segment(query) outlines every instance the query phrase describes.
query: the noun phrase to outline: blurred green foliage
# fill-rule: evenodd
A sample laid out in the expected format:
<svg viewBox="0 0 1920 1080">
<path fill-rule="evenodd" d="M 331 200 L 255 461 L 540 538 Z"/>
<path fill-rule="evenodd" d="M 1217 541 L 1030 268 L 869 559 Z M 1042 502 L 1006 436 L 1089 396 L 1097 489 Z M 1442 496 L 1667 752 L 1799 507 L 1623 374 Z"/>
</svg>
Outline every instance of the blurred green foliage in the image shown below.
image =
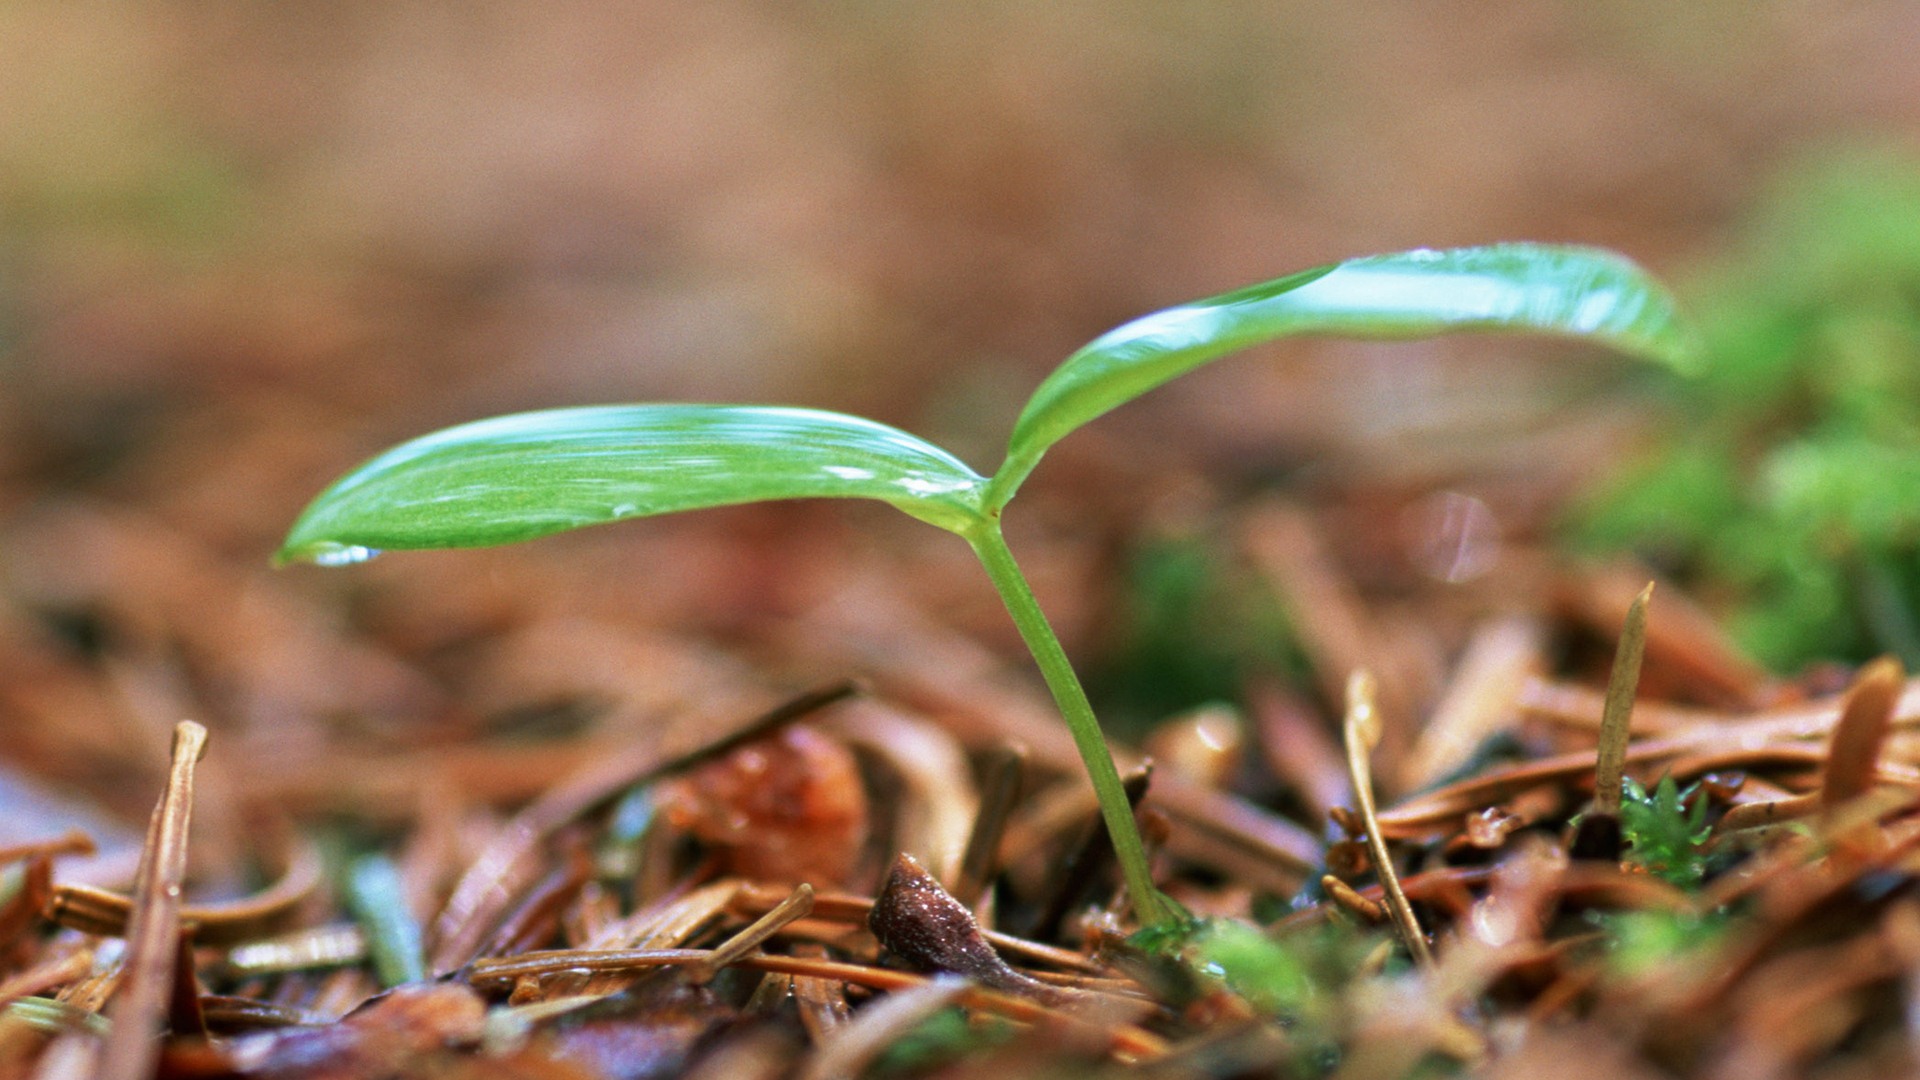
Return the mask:
<svg viewBox="0 0 1920 1080">
<path fill-rule="evenodd" d="M 1208 973 L 1220 979 L 1262 1013 L 1282 1024 L 1298 1051 L 1292 1074 L 1312 1077 L 1331 1073 L 1339 1063 L 1339 1048 L 1351 1022 L 1349 987 L 1360 978 L 1366 956 L 1385 939 L 1375 932 L 1358 930 L 1338 920 L 1276 938 L 1250 925 L 1230 920 L 1210 920 L 1190 948 L 1193 961 Z"/>
<path fill-rule="evenodd" d="M 877 1060 L 862 1075 L 873 1077 L 920 1075 L 954 1063 L 971 1055 L 1006 1043 L 1017 1031 L 1011 1024 L 996 1017 L 986 1016 L 970 1019 L 965 1011 L 955 1007 L 939 1011 L 891 1042 Z"/>
<path fill-rule="evenodd" d="M 1713 953 L 1730 935 L 1730 917 L 1720 913 L 1697 914 L 1688 912 L 1647 910 L 1598 914 L 1591 917 L 1602 928 L 1608 950 L 1608 967 L 1616 974 L 1630 978 L 1683 968 L 1704 966 Z"/>
<path fill-rule="evenodd" d="M 1199 533 L 1149 538 L 1127 556 L 1120 604 L 1100 659 L 1089 669 L 1088 688 L 1098 714 L 1114 733 L 1133 738 L 1163 719 L 1205 703 L 1241 701 L 1246 678 L 1263 672 L 1304 678 L 1307 668 L 1285 614 L 1271 592 L 1251 579 L 1251 572 L 1223 548 L 1219 536 Z"/>
<path fill-rule="evenodd" d="M 1887 652 L 1920 663 L 1920 322 L 1920 158 L 1880 150 L 1829 157 L 1787 175 L 1756 212 L 1737 256 L 1697 285 L 1690 298 L 1703 338 L 1706 370 L 1692 381 L 1651 374 L 1674 413 L 1671 432 L 1650 455 L 1627 468 L 1575 514 L 1574 537 L 1588 551 L 1634 550 L 1726 607 L 1736 637 L 1766 664 L 1787 671 L 1820 659 L 1861 660 Z"/>
</svg>

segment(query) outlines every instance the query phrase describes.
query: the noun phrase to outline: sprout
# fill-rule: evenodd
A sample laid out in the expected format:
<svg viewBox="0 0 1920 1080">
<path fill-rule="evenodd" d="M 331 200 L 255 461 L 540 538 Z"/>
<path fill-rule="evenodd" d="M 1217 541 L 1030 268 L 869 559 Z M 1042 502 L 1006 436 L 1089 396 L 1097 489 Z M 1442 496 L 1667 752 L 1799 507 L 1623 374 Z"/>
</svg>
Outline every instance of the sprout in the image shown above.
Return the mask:
<svg viewBox="0 0 1920 1080">
<path fill-rule="evenodd" d="M 421 437 L 378 456 L 331 485 L 297 519 L 278 557 L 334 565 L 361 561 L 382 550 L 469 547 L 502 544 L 626 518 L 775 499 L 832 497 L 876 499 L 966 539 L 1002 598 L 1067 722 L 1092 780 L 1139 921 L 1152 927 L 1177 923 L 1180 909 L 1157 890 L 1118 774 L 1084 691 L 1001 534 L 1001 512 L 1050 446 L 1081 426 L 1193 368 L 1253 344 L 1305 333 L 1395 339 L 1469 330 L 1528 331 L 1592 340 L 1641 357 L 1684 368 L 1692 354 L 1668 294 L 1627 259 L 1594 249 L 1513 244 L 1445 251 L 1416 251 L 1351 260 L 1150 314 L 1107 333 L 1072 355 L 1037 389 L 1016 422 L 1003 465 L 984 477 L 949 452 L 898 429 L 840 413 L 758 405 L 645 404 L 558 409 L 487 419 Z"/>
</svg>

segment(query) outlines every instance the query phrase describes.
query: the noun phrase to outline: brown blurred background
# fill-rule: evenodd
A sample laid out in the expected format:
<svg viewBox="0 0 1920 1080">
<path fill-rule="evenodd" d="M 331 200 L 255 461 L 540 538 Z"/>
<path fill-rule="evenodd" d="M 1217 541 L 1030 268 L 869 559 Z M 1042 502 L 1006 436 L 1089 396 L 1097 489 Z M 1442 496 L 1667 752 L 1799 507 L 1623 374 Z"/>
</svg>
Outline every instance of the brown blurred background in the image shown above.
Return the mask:
<svg viewBox="0 0 1920 1080">
<path fill-rule="evenodd" d="M 737 510 L 563 538 L 508 552 L 410 556 L 339 574 L 264 569 L 281 529 L 329 478 L 392 441 L 461 419 L 541 405 L 653 399 L 781 401 L 863 412 L 943 441 L 988 470 L 1022 397 L 1061 356 L 1103 329 L 1144 311 L 1356 253 L 1512 239 L 1605 243 L 1677 278 L 1713 254 L 1742 209 L 1782 166 L 1835 144 L 1920 137 L 1920 8 L 1907 2 L 1414 4 L 814 2 L 148 4 L 0 2 L 0 699 L 16 762 L 74 783 L 160 762 L 166 723 L 184 713 L 265 749 L 248 764 L 268 772 L 337 737 L 363 747 L 455 744 L 536 718 L 651 716 L 765 665 L 823 679 L 849 666 L 789 661 L 742 627 L 815 609 L 876 566 L 910 568 L 898 591 L 967 633 L 1007 644 L 1009 631 L 961 549 L 874 508 Z M 1101 608 L 1075 588 L 1115 530 L 1213 505 L 1221 474 L 1251 485 L 1366 451 L 1384 473 L 1457 473 L 1500 437 L 1583 428 L 1556 411 L 1619 378 L 1615 361 L 1532 344 L 1462 340 L 1399 346 L 1292 345 L 1188 379 L 1071 440 L 1037 478 L 1025 544 L 1065 629 L 1083 643 Z M 1591 440 L 1518 469 L 1570 481 L 1622 430 L 1595 405 Z"/>
</svg>

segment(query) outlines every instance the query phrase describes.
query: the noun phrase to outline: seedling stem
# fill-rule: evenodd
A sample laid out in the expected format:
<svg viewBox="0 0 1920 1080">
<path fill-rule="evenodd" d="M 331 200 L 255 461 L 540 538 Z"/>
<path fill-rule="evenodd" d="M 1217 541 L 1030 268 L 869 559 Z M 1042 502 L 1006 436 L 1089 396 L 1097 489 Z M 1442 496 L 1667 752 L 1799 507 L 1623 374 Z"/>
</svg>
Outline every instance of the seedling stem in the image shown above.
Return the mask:
<svg viewBox="0 0 1920 1080">
<path fill-rule="evenodd" d="M 1178 909 L 1152 882 L 1147 855 L 1117 769 L 1085 691 L 1003 537 L 997 521 L 985 520 L 965 534 L 1001 597 L 1054 698 L 1084 762 L 1139 922 L 1148 928 L 1168 925 L 1180 919 Z"/>
</svg>

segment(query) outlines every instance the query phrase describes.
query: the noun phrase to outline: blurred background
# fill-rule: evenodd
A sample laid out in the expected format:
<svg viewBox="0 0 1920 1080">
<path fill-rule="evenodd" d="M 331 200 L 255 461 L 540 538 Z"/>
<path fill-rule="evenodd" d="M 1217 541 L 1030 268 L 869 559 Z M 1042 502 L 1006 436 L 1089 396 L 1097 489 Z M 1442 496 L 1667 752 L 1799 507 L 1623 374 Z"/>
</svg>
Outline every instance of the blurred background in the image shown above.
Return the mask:
<svg viewBox="0 0 1920 1080">
<path fill-rule="evenodd" d="M 267 570 L 267 558 L 297 510 L 333 476 L 394 441 L 463 419 L 539 406 L 656 399 L 792 402 L 862 413 L 923 433 L 989 470 L 1024 395 L 1072 348 L 1132 315 L 1354 254 L 1519 239 L 1611 245 L 1683 286 L 1738 267 L 1768 195 L 1844 159 L 1887 173 L 1920 139 L 1920 7 L 1903 2 L 1421 4 L 1103 3 L 900 5 L 860 0 L 264 5 L 7 1 L 0 5 L 0 712 L 15 766 L 123 810 L 142 810 L 163 760 L 167 725 L 186 714 L 209 722 L 241 796 L 327 802 L 355 761 L 436 762 L 475 793 L 533 791 L 578 758 L 573 748 L 510 778 L 499 760 L 406 757 L 496 741 L 582 748 L 652 730 L 662 717 L 739 715 L 747 698 L 874 669 L 824 625 L 915 626 L 1017 658 L 1011 630 L 962 546 L 876 506 L 772 506 L 597 530 L 505 551 L 397 556 L 349 571 Z M 1463 338 L 1409 346 L 1295 343 L 1214 367 L 1076 434 L 1036 476 L 1011 536 L 1106 700 L 1142 723 L 1300 666 L 1289 648 L 1216 639 L 1266 624 L 1216 572 L 1241 548 L 1240 508 L 1274 494 L 1323 508 L 1324 544 L 1361 592 L 1406 601 L 1423 626 L 1408 669 L 1438 671 L 1459 647 L 1459 626 L 1516 598 L 1518 584 L 1467 597 L 1450 586 L 1500 578 L 1498 557 L 1553 534 L 1562 501 L 1656 437 L 1659 396 L 1617 360 L 1560 344 Z"/>
</svg>

